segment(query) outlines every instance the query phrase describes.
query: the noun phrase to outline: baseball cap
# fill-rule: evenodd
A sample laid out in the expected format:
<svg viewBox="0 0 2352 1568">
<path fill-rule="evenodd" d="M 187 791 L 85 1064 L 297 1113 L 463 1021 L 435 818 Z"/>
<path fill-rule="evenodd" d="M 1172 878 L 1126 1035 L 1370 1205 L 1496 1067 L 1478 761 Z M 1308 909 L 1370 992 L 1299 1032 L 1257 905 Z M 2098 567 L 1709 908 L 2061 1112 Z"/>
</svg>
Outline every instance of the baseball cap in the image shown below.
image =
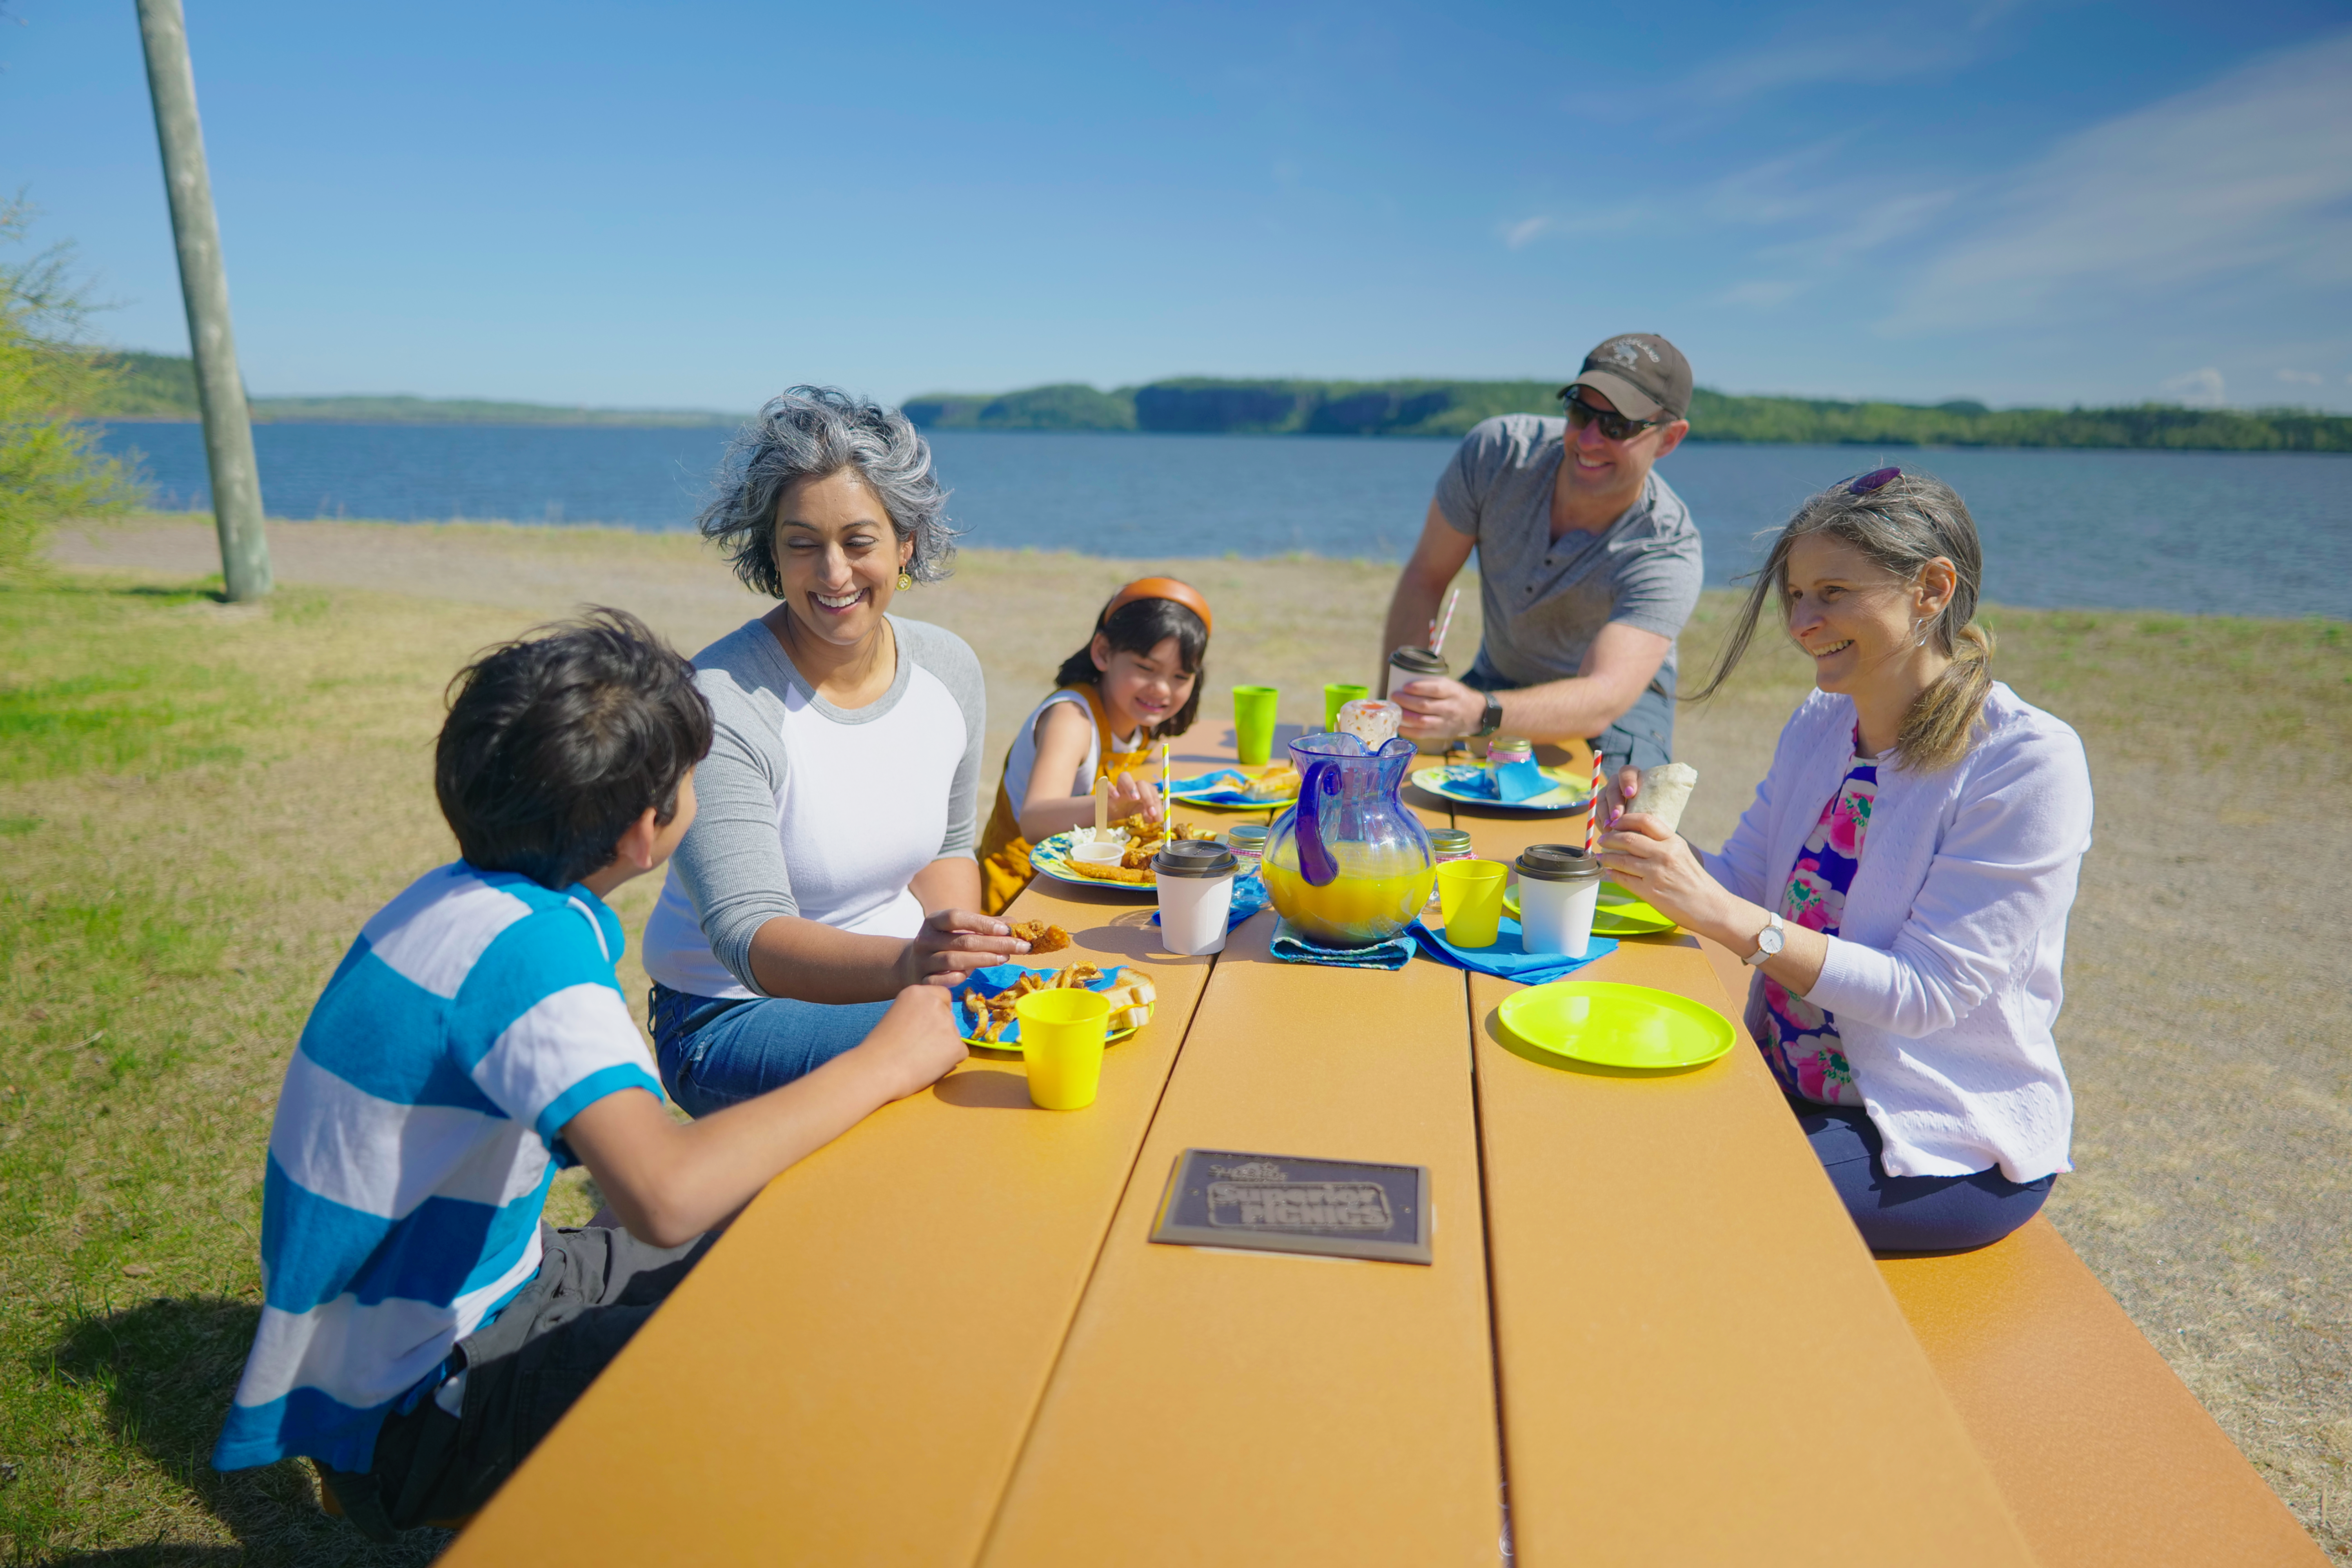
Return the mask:
<svg viewBox="0 0 2352 1568">
<path fill-rule="evenodd" d="M 1693 384 L 1691 369 L 1681 352 L 1661 335 L 1636 332 L 1615 335 L 1596 347 L 1586 357 L 1577 377 L 1560 390 L 1563 399 L 1577 386 L 1588 386 L 1603 395 L 1621 412 L 1634 419 L 1655 419 L 1662 413 L 1675 420 L 1686 416 Z"/>
</svg>

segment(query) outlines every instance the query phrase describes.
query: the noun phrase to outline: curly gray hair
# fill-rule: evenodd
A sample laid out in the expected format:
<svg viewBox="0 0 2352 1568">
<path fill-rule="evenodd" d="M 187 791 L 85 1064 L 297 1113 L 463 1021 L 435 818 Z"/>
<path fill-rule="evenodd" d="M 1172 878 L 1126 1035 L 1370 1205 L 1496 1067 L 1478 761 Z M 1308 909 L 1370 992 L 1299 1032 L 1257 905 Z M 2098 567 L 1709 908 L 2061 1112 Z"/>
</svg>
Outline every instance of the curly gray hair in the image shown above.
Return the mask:
<svg viewBox="0 0 2352 1568">
<path fill-rule="evenodd" d="M 777 508 L 784 492 L 794 484 L 853 469 L 880 500 L 898 540 L 915 544 L 906 570 L 918 582 L 935 582 L 949 575 L 957 533 L 944 515 L 948 493 L 935 479 L 929 446 L 901 412 L 833 388 L 798 385 L 770 400 L 731 442 L 710 500 L 696 519 L 700 533 L 725 551 L 737 575 L 753 590 L 779 599 L 784 595 L 772 548 Z"/>
</svg>

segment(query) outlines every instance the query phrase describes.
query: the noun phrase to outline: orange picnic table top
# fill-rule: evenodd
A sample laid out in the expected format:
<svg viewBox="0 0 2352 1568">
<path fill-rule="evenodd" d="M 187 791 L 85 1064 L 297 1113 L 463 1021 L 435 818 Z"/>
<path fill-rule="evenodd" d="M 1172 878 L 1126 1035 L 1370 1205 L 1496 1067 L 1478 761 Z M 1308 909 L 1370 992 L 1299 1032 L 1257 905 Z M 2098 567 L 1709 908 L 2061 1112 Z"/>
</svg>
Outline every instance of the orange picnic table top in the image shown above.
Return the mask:
<svg viewBox="0 0 2352 1568">
<path fill-rule="evenodd" d="M 1680 1075 L 1579 1072 L 1504 1043 L 1490 1016 L 1512 984 L 1418 960 L 1387 973 L 1275 963 L 1267 916 L 1246 921 L 1214 959 L 1162 953 L 1146 898 L 1038 881 L 1012 913 L 1062 923 L 1075 945 L 1043 961 L 1140 964 L 1160 991 L 1154 1022 L 1108 1051 L 1099 1100 L 1080 1113 L 1032 1110 L 1016 1057 L 983 1053 L 776 1179 L 450 1550 L 451 1564 L 769 1560 L 856 1563 L 1495 1563 L 1506 1557 L 1506 1510 L 1518 1563 L 1815 1562 L 1843 1558 L 1991 1566 L 2032 1561 L 2000 1495 L 1759 1059 L 1748 1048 Z M 1174 1161 L 1189 1147 L 1427 1166 L 1435 1226 L 1429 1266 L 1152 1244 L 1147 1238 Z M 1579 974 L 1659 986 L 1738 1017 L 1712 955 L 1687 935 L 1627 942 Z M 1451 814 L 1486 856 L 1582 833 L 1581 817 Z M 1180 765 L 1232 760 L 1196 743 Z"/>
</svg>

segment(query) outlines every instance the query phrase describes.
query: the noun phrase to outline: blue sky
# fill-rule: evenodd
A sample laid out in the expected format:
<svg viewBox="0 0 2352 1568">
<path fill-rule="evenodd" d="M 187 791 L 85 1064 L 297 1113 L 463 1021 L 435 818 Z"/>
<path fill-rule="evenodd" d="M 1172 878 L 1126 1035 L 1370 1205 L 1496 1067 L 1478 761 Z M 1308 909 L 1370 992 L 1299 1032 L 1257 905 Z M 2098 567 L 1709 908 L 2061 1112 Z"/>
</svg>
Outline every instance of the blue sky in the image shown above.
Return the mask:
<svg viewBox="0 0 2352 1568">
<path fill-rule="evenodd" d="M 409 392 L 625 405 L 742 408 L 792 381 L 837 382 L 882 395 L 1184 374 L 1556 376 L 1612 331 L 1662 331 L 1685 348 L 1702 383 L 1734 391 L 2015 404 L 2172 400 L 2352 407 L 2352 15 L 2340 4 L 1559 5 L 1181 5 L 1144 7 L 541 3 L 350 6 L 188 0 L 190 31 L 247 380 L 259 393 Z M 38 237 L 76 241 L 117 343 L 184 352 L 185 338 L 131 0 L 10 0 L 0 15 L 0 180 L 44 209 Z"/>
</svg>

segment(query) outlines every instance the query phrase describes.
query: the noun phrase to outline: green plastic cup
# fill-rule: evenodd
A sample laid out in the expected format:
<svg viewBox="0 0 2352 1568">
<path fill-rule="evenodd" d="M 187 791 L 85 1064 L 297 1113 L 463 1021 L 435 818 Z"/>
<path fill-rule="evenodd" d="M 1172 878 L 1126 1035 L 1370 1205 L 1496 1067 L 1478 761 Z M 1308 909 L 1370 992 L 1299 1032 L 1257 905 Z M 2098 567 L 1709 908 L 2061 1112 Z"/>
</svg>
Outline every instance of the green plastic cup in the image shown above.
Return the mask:
<svg viewBox="0 0 2352 1568">
<path fill-rule="evenodd" d="M 1370 692 L 1366 685 L 1345 683 L 1327 683 L 1323 688 L 1325 701 L 1325 728 L 1327 731 L 1337 731 L 1339 710 L 1347 701 L 1367 699 Z"/>
<path fill-rule="evenodd" d="M 1244 765 L 1263 765 L 1270 760 L 1275 731 L 1278 689 L 1265 686 L 1237 686 L 1233 689 L 1234 715 L 1238 759 Z"/>
</svg>

